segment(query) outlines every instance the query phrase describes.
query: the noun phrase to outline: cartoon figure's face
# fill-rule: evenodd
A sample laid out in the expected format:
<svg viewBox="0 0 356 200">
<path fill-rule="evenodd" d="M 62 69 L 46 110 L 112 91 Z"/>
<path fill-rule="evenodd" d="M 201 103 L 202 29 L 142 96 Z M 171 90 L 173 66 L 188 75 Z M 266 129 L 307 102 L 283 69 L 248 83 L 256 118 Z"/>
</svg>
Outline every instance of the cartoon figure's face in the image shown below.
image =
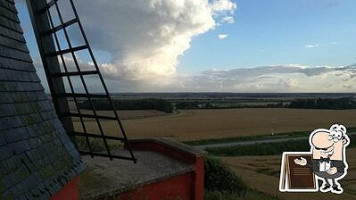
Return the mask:
<svg viewBox="0 0 356 200">
<path fill-rule="evenodd" d="M 320 159 L 320 157 L 326 158 L 328 157 L 332 160 L 338 160 L 342 161 L 344 159 L 343 156 L 344 146 L 348 145 L 349 141 L 347 135 L 343 135 L 346 131 L 346 129 L 341 129 L 345 127 L 341 126 L 343 127 L 331 127 L 330 131 L 324 130 L 326 131 L 320 131 L 316 132 L 311 136 L 311 140 L 313 159 Z"/>
</svg>

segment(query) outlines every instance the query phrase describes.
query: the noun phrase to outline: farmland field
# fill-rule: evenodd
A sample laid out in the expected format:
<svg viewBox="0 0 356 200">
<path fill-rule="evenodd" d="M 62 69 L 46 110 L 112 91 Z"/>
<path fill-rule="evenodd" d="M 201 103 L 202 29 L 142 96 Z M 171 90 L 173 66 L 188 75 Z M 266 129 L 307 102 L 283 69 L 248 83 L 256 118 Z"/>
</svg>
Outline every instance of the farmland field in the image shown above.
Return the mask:
<svg viewBox="0 0 356 200">
<path fill-rule="evenodd" d="M 237 109 L 213 109 L 181 110 L 177 113 L 167 114 L 163 112 L 152 110 L 118 111 L 129 138 L 130 139 L 160 137 L 167 137 L 177 141 L 183 141 L 239 137 L 244 136 L 269 135 L 273 132 L 282 134 L 301 131 L 309 131 L 319 128 L 327 128 L 334 123 L 339 123 L 343 124 L 347 127 L 356 127 L 356 109 L 350 110 L 295 109 L 281 108 L 241 108 Z M 352 155 L 356 154 L 356 148 L 351 148 L 347 150 L 349 167 L 348 175 L 341 182 L 344 187 L 345 191 L 343 195 L 312 193 L 281 193 L 278 191 L 280 164 L 280 155 L 256 156 L 219 157 L 223 163 L 245 182 L 248 187 L 269 196 L 276 196 L 280 199 L 296 200 L 303 199 L 313 199 L 317 200 L 326 199 L 356 199 L 356 168 L 351 166 L 356 165 L 356 159 Z M 116 122 L 108 120 L 102 120 L 101 123 L 105 132 L 113 135 L 120 130 Z M 95 121 L 87 119 L 86 124 L 89 131 L 94 133 L 99 131 Z M 74 120 L 74 124 L 76 131 L 81 129 L 78 120 Z M 101 115 L 113 115 L 113 113 L 108 111 L 97 111 Z M 82 110 L 87 114 L 89 111 Z"/>
<path fill-rule="evenodd" d="M 243 108 L 239 109 L 217 109 L 195 110 L 182 110 L 177 114 L 165 114 L 161 112 L 147 111 L 119 111 L 119 114 L 123 116 L 123 123 L 129 138 L 167 137 L 179 141 L 196 140 L 216 138 L 223 138 L 243 136 L 259 135 L 275 133 L 282 133 L 298 131 L 309 131 L 318 128 L 327 128 L 334 123 L 341 123 L 348 127 L 356 127 L 356 110 L 334 110 L 300 109 L 274 108 Z M 109 133 L 114 133 L 118 131 L 117 127 L 113 121 L 106 120 L 101 122 L 105 130 Z M 95 121 L 87 121 L 86 123 L 90 132 L 98 132 Z M 79 122 L 74 122 L 75 128 L 80 130 Z"/>
</svg>

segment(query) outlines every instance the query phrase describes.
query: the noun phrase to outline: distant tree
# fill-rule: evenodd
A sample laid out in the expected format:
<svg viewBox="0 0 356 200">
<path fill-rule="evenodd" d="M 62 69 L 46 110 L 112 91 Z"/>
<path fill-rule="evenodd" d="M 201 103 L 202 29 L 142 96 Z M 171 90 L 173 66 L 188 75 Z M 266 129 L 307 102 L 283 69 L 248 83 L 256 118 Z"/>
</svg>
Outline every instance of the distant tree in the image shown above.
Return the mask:
<svg viewBox="0 0 356 200">
<path fill-rule="evenodd" d="M 178 102 L 180 103 L 176 103 L 176 105 L 175 105 L 177 109 L 199 109 L 200 107 L 198 102 Z"/>
<path fill-rule="evenodd" d="M 352 98 L 339 98 L 335 99 L 327 98 L 318 98 L 316 99 L 302 99 L 294 100 L 288 105 L 285 107 L 291 108 L 295 108 L 314 109 L 333 109 L 337 110 L 346 109 L 356 109 L 356 101 Z"/>
<path fill-rule="evenodd" d="M 205 103 L 204 108 L 207 108 L 205 109 L 210 108 L 214 108 L 213 104 L 211 103 Z"/>
</svg>

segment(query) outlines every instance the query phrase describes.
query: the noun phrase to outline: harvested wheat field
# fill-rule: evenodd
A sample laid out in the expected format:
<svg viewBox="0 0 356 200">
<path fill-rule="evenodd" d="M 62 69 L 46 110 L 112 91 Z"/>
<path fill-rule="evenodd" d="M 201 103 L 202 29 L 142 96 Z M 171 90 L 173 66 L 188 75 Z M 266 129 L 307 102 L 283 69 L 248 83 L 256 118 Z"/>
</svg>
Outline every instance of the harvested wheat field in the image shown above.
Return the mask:
<svg viewBox="0 0 356 200">
<path fill-rule="evenodd" d="M 327 128 L 334 123 L 339 123 L 343 124 L 347 127 L 356 127 L 356 110 L 323 110 L 301 109 L 271 108 L 248 108 L 244 109 L 233 109 L 191 110 L 184 110 L 177 114 L 163 115 L 143 118 L 143 117 L 138 118 L 130 117 L 132 119 L 124 118 L 123 123 L 129 137 L 131 138 L 167 137 L 179 141 L 234 137 L 266 134 L 277 133 L 283 133 L 297 131 L 308 131 L 323 127 Z M 116 132 L 115 122 L 109 121 L 102 121 L 104 128 L 109 132 Z M 98 131 L 94 121 L 88 121 L 87 125 L 91 131 Z M 79 129 L 77 122 L 74 126 Z"/>
<path fill-rule="evenodd" d="M 222 161 L 238 176 L 244 180 L 249 186 L 255 189 L 260 191 L 274 196 L 275 195 L 282 199 L 291 200 L 310 199 L 319 200 L 330 199 L 328 200 L 356 199 L 356 156 L 352 156 L 356 154 L 356 147 L 351 149 L 347 149 L 347 159 L 349 166 L 348 173 L 343 180 L 339 181 L 344 189 L 344 193 L 342 195 L 338 195 L 329 193 L 325 194 L 320 192 L 312 193 L 283 193 L 279 192 L 279 184 L 280 162 L 281 156 L 256 156 L 234 157 L 221 157 Z"/>
</svg>

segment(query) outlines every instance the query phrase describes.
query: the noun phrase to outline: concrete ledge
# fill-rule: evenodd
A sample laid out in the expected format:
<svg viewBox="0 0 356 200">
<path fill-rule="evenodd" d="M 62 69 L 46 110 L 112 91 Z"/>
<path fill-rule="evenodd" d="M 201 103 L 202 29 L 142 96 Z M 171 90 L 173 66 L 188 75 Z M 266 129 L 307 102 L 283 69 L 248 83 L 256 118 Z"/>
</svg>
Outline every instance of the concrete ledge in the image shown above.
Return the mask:
<svg viewBox="0 0 356 200">
<path fill-rule="evenodd" d="M 205 152 L 201 150 L 179 143 L 166 139 L 143 139 L 129 141 L 131 146 L 137 159 L 137 165 L 130 161 L 115 159 L 111 162 L 108 158 L 96 157 L 92 158 L 85 156 L 82 158 L 88 168 L 80 175 L 79 187 L 81 199 L 89 200 L 96 199 L 125 199 L 152 199 L 157 199 L 174 198 L 202 200 L 203 196 L 204 160 Z M 112 153 L 119 155 L 124 155 L 129 152 L 120 150 Z"/>
<path fill-rule="evenodd" d="M 135 190 L 147 185 L 161 181 L 164 181 L 173 177 L 189 173 L 193 173 L 195 170 L 195 165 L 184 163 L 152 151 L 135 151 L 134 153 L 138 160 L 136 164 L 130 161 L 115 159 L 111 161 L 107 158 L 101 157 L 96 157 L 92 158 L 89 156 L 83 156 L 83 160 L 87 167 L 82 174 L 80 174 L 79 184 L 80 192 L 80 199 L 88 200 L 99 199 L 106 199 L 114 197 L 124 192 Z M 121 154 L 127 153 L 127 151 L 112 152 L 117 154 Z"/>
<path fill-rule="evenodd" d="M 130 145 L 133 149 L 142 150 L 146 150 L 155 151 L 162 154 L 169 156 L 181 161 L 188 162 L 192 162 L 196 160 L 198 158 L 207 156 L 207 152 L 197 148 L 167 139 L 161 138 L 153 138 L 151 139 L 144 139 L 130 140 Z"/>
</svg>

